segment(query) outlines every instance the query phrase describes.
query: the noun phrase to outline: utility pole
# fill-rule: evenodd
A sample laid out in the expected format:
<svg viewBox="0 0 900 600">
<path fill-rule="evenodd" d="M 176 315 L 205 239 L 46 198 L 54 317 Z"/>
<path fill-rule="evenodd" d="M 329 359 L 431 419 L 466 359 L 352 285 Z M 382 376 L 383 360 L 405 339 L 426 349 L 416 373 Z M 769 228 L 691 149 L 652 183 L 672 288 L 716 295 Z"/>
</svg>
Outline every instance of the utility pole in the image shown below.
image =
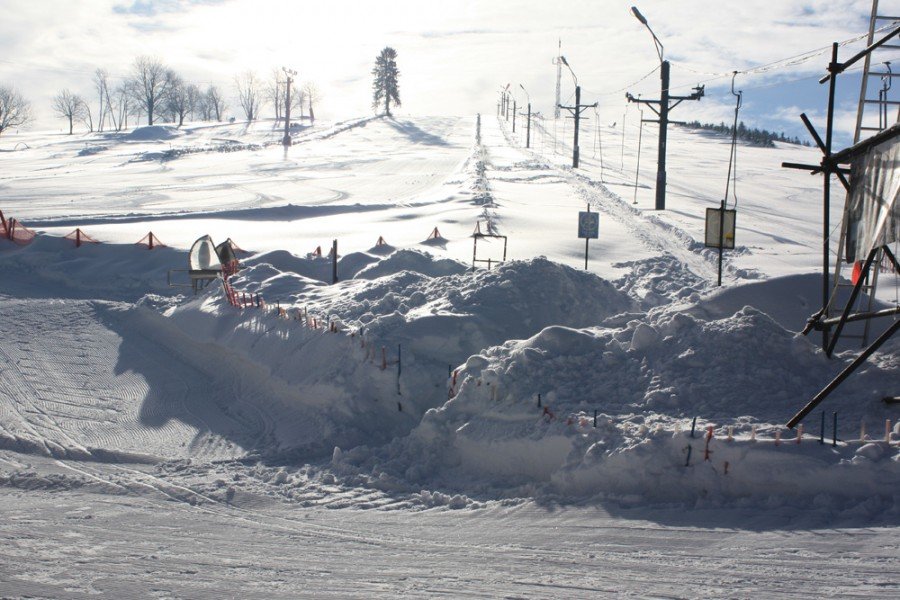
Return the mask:
<svg viewBox="0 0 900 600">
<path fill-rule="evenodd" d="M 568 110 L 574 115 L 574 134 L 573 157 L 573 168 L 578 168 L 579 164 L 579 124 L 581 112 L 587 108 L 593 108 L 598 106 L 598 102 L 588 105 L 583 105 L 580 103 L 581 99 L 581 90 L 580 86 L 576 85 L 575 92 L 575 106 L 564 106 L 560 105 L 559 108 Z"/>
<path fill-rule="evenodd" d="M 630 93 L 626 93 L 626 97 L 629 102 L 638 102 L 646 104 L 658 115 L 659 120 L 649 120 L 649 122 L 658 122 L 660 126 L 658 153 L 658 165 L 655 209 L 660 210 L 665 210 L 666 178 L 666 148 L 668 119 L 669 111 L 684 100 L 699 100 L 704 94 L 704 86 L 693 87 L 694 93 L 689 96 L 670 96 L 670 63 L 664 59 L 664 46 L 650 27 L 647 20 L 636 7 L 632 6 L 631 11 L 634 16 L 641 24 L 645 26 L 651 35 L 660 61 L 661 95 L 659 100 L 647 100 L 635 99 Z M 671 106 L 670 101 L 675 101 Z M 658 105 L 658 109 L 652 105 Z"/>
<path fill-rule="evenodd" d="M 669 123 L 669 111 L 673 109 L 684 100 L 699 100 L 705 95 L 705 86 L 701 85 L 693 88 L 693 93 L 687 96 L 673 96 L 669 94 L 670 76 L 670 66 L 669 61 L 665 60 L 661 62 L 661 96 L 659 100 L 648 100 L 636 98 L 630 93 L 626 93 L 627 101 L 645 104 L 658 115 L 658 119 L 648 119 L 647 122 L 654 122 L 660 124 L 658 150 L 658 166 L 656 188 L 656 197 L 655 210 L 665 210 L 666 184 L 666 155 L 667 127 Z"/>
<path fill-rule="evenodd" d="M 282 141 L 284 146 L 287 147 L 292 145 L 292 143 L 289 131 L 290 123 L 291 97 L 291 89 L 293 81 L 291 77 L 297 75 L 297 72 L 283 67 L 283 70 L 287 77 L 286 90 L 285 124 L 284 136 Z"/>
<path fill-rule="evenodd" d="M 513 115 L 512 128 L 512 132 L 515 133 L 516 129 L 516 120 L 517 106 L 517 102 L 514 98 L 513 103 Z"/>
<path fill-rule="evenodd" d="M 525 93 L 527 98 L 528 103 L 527 114 L 527 123 L 526 144 L 526 148 L 530 148 L 530 134 L 531 112 L 531 106 L 530 95 L 521 83 L 519 87 L 520 87 Z"/>
<path fill-rule="evenodd" d="M 526 144 L 526 148 L 530 148 L 530 138 L 531 108 L 531 104 L 529 101 L 527 111 L 527 121 Z"/>
</svg>

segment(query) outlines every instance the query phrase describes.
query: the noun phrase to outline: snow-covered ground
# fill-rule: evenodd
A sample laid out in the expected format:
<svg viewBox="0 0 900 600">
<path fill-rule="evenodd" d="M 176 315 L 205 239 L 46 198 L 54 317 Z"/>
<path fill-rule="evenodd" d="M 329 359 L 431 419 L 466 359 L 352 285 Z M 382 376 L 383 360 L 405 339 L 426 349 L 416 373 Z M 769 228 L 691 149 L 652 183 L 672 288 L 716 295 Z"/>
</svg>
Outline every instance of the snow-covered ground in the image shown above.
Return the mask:
<svg viewBox="0 0 900 600">
<path fill-rule="evenodd" d="M 0 240 L 0 544 L 0 595 L 15 597 L 149 596 L 170 597 L 383 597 L 410 596 L 597 597 L 897 596 L 900 457 L 896 409 L 881 402 L 900 382 L 900 341 L 893 340 L 806 420 L 804 435 L 782 425 L 859 352 L 849 341 L 831 361 L 801 329 L 821 302 L 821 181 L 779 163 L 818 161 L 814 149 L 739 147 L 737 250 L 725 253 L 724 288 L 715 288 L 717 254 L 702 245 L 703 216 L 724 194 L 729 140 L 677 129 L 670 131 L 667 211 L 653 211 L 655 130 L 645 127 L 636 195 L 637 130 L 587 124 L 581 138 L 581 169 L 570 168 L 570 124 L 547 122 L 532 130 L 532 149 L 525 149 L 523 129 L 486 115 L 476 118 L 357 119 L 294 130 L 295 145 L 285 151 L 271 123 L 142 128 L 122 134 L 4 136 L 0 141 L 0 210 L 40 233 L 28 247 Z M 264 298 L 265 307 L 234 308 L 217 282 L 198 295 L 166 285 L 170 269 L 186 269 L 190 243 L 206 233 L 238 243 L 243 268 L 231 282 L 241 295 Z M 576 215 L 587 206 L 600 214 L 600 238 L 590 242 L 587 271 Z M 878 301 L 894 306 L 898 280 L 883 275 Z M 64 237 L 77 227 L 101 243 L 77 247 Z M 507 236 L 506 263 L 501 238 L 481 238 L 472 271 L 475 230 Z M 150 250 L 135 243 L 151 230 L 166 246 Z M 337 239 L 338 283 L 325 256 Z M 826 444 L 818 442 L 822 415 L 826 416 Z M 830 443 L 836 411 L 839 442 Z"/>
</svg>

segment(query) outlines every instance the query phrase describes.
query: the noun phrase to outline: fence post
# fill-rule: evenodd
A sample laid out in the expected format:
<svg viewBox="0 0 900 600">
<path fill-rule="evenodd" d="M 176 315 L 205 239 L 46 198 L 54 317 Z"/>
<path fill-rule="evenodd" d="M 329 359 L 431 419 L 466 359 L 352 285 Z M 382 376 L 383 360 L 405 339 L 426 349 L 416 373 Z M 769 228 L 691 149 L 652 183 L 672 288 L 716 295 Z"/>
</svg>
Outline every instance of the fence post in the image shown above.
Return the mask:
<svg viewBox="0 0 900 600">
<path fill-rule="evenodd" d="M 836 410 L 833 414 L 833 439 L 832 446 L 835 447 L 837 446 L 837 438 L 838 418 Z"/>
</svg>

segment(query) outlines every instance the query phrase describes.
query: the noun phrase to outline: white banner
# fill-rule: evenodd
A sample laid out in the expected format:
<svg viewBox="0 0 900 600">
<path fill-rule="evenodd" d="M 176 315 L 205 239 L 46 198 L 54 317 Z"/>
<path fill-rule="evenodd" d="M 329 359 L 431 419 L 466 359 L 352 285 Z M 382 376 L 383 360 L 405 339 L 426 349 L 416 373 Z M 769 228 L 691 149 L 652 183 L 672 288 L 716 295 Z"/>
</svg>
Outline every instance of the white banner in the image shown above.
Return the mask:
<svg viewBox="0 0 900 600">
<path fill-rule="evenodd" d="M 851 262 L 864 260 L 872 249 L 890 244 L 900 239 L 900 204 L 897 200 L 900 189 L 900 137 L 895 137 L 874 147 L 853 159 L 851 166 L 851 186 L 848 198 L 849 207 L 846 246 L 846 261 Z"/>
</svg>

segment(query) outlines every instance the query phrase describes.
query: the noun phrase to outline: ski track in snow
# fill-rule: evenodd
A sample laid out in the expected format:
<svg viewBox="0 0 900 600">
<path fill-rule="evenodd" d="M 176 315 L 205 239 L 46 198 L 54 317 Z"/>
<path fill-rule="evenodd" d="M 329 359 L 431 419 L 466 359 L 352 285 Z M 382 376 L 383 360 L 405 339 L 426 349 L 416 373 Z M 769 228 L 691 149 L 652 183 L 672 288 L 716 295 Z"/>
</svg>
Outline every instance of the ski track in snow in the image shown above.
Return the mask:
<svg viewBox="0 0 900 600">
<path fill-rule="evenodd" d="M 554 171 L 575 189 L 578 196 L 603 214 L 612 218 L 626 229 L 647 248 L 665 255 L 672 255 L 696 275 L 707 282 L 713 282 L 717 276 L 717 267 L 712 256 L 697 248 L 703 248 L 689 234 L 658 219 L 632 207 L 621 197 L 611 191 L 602 183 L 596 181 L 583 174 L 575 172 L 571 167 L 562 167 L 549 162 L 536 152 L 519 147 L 501 121 L 500 128 L 507 144 L 518 149 L 532 161 L 538 161 L 543 167 Z"/>
</svg>

